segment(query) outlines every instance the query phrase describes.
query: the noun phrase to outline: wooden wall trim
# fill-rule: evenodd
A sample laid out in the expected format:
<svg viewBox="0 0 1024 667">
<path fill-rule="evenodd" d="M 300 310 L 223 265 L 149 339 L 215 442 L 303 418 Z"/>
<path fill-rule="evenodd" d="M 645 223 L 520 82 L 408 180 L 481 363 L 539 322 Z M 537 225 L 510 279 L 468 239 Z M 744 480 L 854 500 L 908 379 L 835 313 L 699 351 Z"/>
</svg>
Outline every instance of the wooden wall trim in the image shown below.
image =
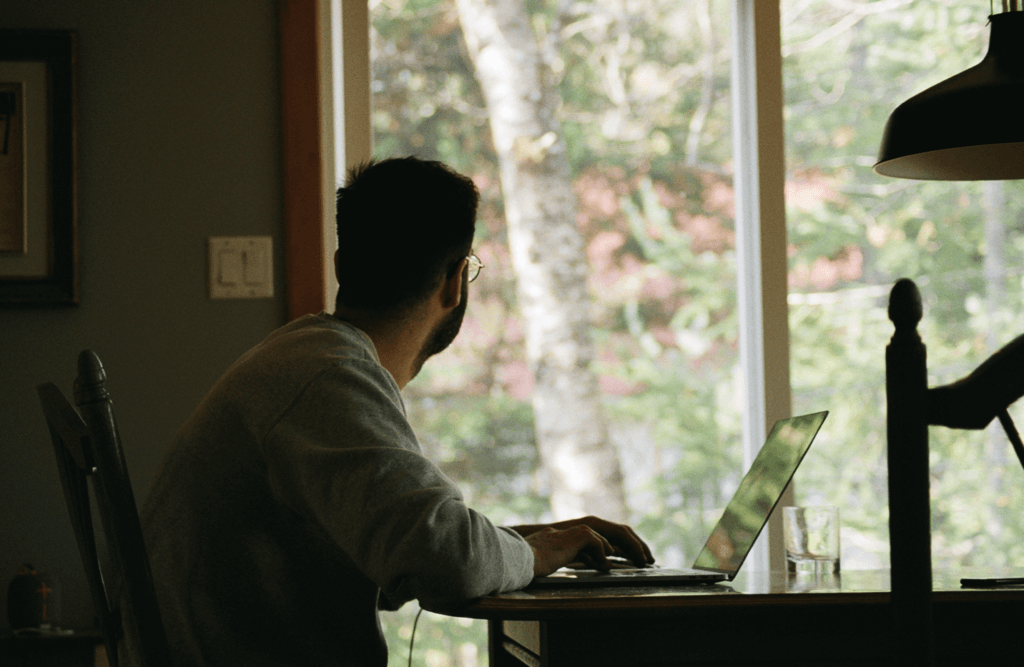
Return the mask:
<svg viewBox="0 0 1024 667">
<path fill-rule="evenodd" d="M 292 320 L 302 315 L 321 311 L 325 307 L 323 231 L 324 209 L 322 188 L 323 182 L 319 54 L 318 5 L 316 0 L 279 0 L 280 62 L 282 117 L 282 150 L 284 241 L 287 308 L 288 319 Z"/>
</svg>

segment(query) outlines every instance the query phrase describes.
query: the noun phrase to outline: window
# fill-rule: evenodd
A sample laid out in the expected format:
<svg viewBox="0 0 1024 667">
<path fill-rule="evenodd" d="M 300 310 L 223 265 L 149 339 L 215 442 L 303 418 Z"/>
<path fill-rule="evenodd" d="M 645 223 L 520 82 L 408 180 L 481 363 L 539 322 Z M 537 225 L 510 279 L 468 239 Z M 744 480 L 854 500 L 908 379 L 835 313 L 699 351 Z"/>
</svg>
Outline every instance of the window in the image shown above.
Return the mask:
<svg viewBox="0 0 1024 667">
<path fill-rule="evenodd" d="M 843 509 L 844 568 L 886 566 L 888 548 L 885 455 L 884 349 L 893 330 L 885 315 L 888 290 L 898 277 L 911 276 L 923 290 L 926 310 L 920 331 L 928 347 L 932 386 L 959 378 L 1016 334 L 1014 314 L 1021 312 L 1024 229 L 1019 183 L 956 184 L 896 181 L 871 174 L 882 126 L 894 103 L 978 61 L 987 42 L 984 9 L 942 0 L 931 3 L 784 1 L 778 3 L 658 0 L 615 12 L 622 3 L 525 3 L 525 18 L 545 75 L 532 90 L 541 117 L 529 139 L 509 142 L 521 162 L 541 165 L 551 150 L 563 152 L 579 247 L 548 265 L 586 279 L 583 306 L 590 323 L 589 354 L 607 439 L 618 457 L 626 513 L 670 564 L 691 560 L 743 469 L 744 451 L 725 445 L 746 436 L 748 457 L 762 439 L 757 429 L 790 411 L 790 381 L 794 414 L 828 408 L 833 413 L 795 479 L 799 503 L 834 503 Z M 488 36 L 463 37 L 463 20 L 455 0 L 371 0 L 373 129 L 376 155 L 416 154 L 445 160 L 476 179 L 484 197 L 475 249 L 488 267 L 474 286 L 467 324 L 453 349 L 432 361 L 407 391 L 408 407 L 428 453 L 466 490 L 469 501 L 498 522 L 544 519 L 558 485 L 543 460 L 526 321 L 517 315 L 527 307 L 507 237 L 500 154 L 509 141 L 491 134 L 487 89 L 473 56 Z M 936 564 L 1015 563 L 1021 560 L 1023 485 L 1004 435 L 932 430 L 933 551 Z M 436 625 L 424 618 L 416 642 L 431 664 L 474 664 L 483 659 L 483 627 L 463 619 Z M 413 617 L 409 611 L 391 626 L 393 654 L 408 639 Z M 772 62 L 780 57 L 786 96 L 772 97 Z"/>
<path fill-rule="evenodd" d="M 817 444 L 798 474 L 797 493 L 801 504 L 830 503 L 843 509 L 843 567 L 887 567 L 888 557 L 884 350 L 894 329 L 885 314 L 890 287 L 900 277 L 912 277 L 922 290 L 926 313 L 919 329 L 928 350 L 930 387 L 960 379 L 1020 332 L 1024 238 L 1020 182 L 963 183 L 907 181 L 876 176 L 871 172 L 885 121 L 895 104 L 980 61 L 988 44 L 987 5 L 946 1 L 892 5 L 879 2 L 838 3 L 817 0 L 782 2 L 786 126 L 788 233 L 791 246 L 789 303 L 794 407 L 798 411 L 825 404 L 833 409 L 826 427 L 837 437 Z M 987 433 L 931 429 L 932 542 L 935 567 L 1020 564 L 1022 557 L 1021 470 L 997 422 Z"/>
</svg>

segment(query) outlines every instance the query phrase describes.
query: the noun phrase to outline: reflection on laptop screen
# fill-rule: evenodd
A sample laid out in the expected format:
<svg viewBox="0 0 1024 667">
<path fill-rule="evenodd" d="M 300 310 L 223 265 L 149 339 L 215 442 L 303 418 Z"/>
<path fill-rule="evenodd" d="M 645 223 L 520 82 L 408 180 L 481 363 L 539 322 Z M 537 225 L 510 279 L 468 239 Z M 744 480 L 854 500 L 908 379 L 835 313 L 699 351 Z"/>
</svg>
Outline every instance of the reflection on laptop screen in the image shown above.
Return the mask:
<svg viewBox="0 0 1024 667">
<path fill-rule="evenodd" d="M 694 564 L 694 568 L 715 570 L 733 574 L 738 571 L 800 462 L 808 450 L 827 413 L 817 413 L 780 421 L 776 424 L 727 507 L 723 515 Z"/>
</svg>

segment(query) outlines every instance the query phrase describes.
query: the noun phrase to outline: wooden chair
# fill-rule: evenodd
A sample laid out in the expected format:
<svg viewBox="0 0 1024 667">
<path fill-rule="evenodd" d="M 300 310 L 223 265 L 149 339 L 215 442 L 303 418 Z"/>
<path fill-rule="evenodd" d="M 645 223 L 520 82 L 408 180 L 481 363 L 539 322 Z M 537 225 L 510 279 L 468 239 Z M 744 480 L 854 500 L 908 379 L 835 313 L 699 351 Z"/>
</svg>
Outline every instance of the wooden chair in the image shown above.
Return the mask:
<svg viewBox="0 0 1024 667">
<path fill-rule="evenodd" d="M 900 279 L 890 293 L 888 314 L 896 329 L 886 350 L 886 374 L 891 600 L 897 645 L 894 665 L 930 665 L 935 663 L 932 609 L 932 588 L 929 473 L 929 425 L 961 429 L 983 429 L 996 417 L 1001 422 L 1020 461 L 1024 467 L 1024 447 L 1006 408 L 1024 394 L 1024 336 L 1020 336 L 998 351 L 965 378 L 944 386 L 928 388 L 926 348 L 916 329 L 923 314 L 921 296 L 915 283 L 909 279 Z"/>
<path fill-rule="evenodd" d="M 78 410 L 73 407 L 54 384 L 46 383 L 37 388 L 51 436 L 68 509 L 96 610 L 100 617 L 109 662 L 114 667 L 119 665 L 118 644 L 123 639 L 131 647 L 142 667 L 171 666 L 167 640 L 156 597 L 136 506 L 109 396 L 105 387 L 105 372 L 97 354 L 87 350 L 79 355 L 74 393 Z M 109 566 L 101 567 L 97 552 L 88 487 L 88 478 L 93 479 L 93 493 L 109 553 Z"/>
</svg>

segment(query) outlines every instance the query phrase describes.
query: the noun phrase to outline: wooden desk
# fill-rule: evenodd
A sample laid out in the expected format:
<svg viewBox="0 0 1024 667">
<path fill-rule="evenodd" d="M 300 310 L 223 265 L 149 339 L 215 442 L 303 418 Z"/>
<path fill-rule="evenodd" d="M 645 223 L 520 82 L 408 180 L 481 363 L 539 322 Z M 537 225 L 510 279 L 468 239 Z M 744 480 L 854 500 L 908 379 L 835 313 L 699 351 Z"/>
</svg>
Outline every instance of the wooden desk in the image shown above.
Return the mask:
<svg viewBox="0 0 1024 667">
<path fill-rule="evenodd" d="M 817 580 L 796 579 L 784 573 L 739 576 L 733 583 L 691 587 L 525 590 L 484 598 L 451 614 L 488 620 L 491 667 L 599 665 L 748 665 L 752 664 L 805 665 L 877 665 L 889 662 L 893 645 L 888 571 L 850 571 Z M 1024 606 L 1024 588 L 993 590 L 960 589 L 960 576 L 1024 576 L 1024 571 L 979 569 L 934 573 L 934 613 L 937 654 L 941 665 L 1024 665 L 1024 654 L 1019 637 Z"/>
</svg>

